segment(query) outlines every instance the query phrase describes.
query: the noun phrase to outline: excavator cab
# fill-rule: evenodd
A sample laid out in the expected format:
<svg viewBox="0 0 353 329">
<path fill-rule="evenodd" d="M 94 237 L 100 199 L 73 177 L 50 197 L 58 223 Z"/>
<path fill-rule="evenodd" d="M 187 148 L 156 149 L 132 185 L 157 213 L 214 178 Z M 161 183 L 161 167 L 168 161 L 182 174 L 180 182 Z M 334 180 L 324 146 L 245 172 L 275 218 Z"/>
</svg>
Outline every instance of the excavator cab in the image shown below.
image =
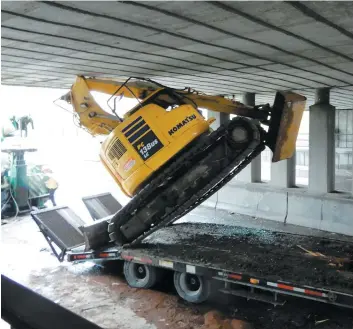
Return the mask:
<svg viewBox="0 0 353 329">
<path fill-rule="evenodd" d="M 125 111 L 124 118 L 126 118 L 130 115 L 137 111 L 148 98 L 153 94 L 161 89 L 157 84 L 152 81 L 144 80 L 137 78 L 130 77 L 123 83 L 117 88 L 115 92 L 111 94 L 107 101 L 107 104 L 111 111 L 116 115 L 118 115 L 117 112 L 122 100 L 127 99 L 135 100 L 136 106 L 131 107 L 128 111 Z"/>
<path fill-rule="evenodd" d="M 198 107 L 196 103 L 191 100 L 181 91 L 166 87 L 150 79 L 136 78 L 129 78 L 115 91 L 107 101 L 108 106 L 113 113 L 116 114 L 121 100 L 125 98 L 135 99 L 137 104 L 124 114 L 124 119 L 125 119 L 132 115 L 144 106 L 151 104 L 157 105 L 163 108 L 167 111 L 170 111 L 182 105 L 190 104 L 196 108 Z M 135 92 L 137 86 L 139 89 L 139 94 Z"/>
</svg>

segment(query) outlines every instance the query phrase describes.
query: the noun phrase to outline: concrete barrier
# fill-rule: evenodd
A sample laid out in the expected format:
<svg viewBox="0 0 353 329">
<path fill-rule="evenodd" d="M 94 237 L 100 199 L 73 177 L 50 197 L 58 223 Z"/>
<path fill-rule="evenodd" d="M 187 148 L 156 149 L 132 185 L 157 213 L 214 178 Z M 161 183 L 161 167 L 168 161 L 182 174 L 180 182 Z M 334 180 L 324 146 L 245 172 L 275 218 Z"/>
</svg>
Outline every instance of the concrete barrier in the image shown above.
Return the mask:
<svg viewBox="0 0 353 329">
<path fill-rule="evenodd" d="M 321 229 L 327 231 L 338 233 L 342 233 L 353 236 L 353 198 L 339 198 L 335 196 L 331 196 L 323 199 L 322 210 L 322 216 Z"/>
<path fill-rule="evenodd" d="M 251 216 L 256 216 L 257 209 L 262 193 L 257 191 L 253 189 L 248 189 L 241 183 L 238 185 L 229 184 L 218 191 L 218 198 L 217 209 L 222 209 L 227 210 L 231 212 L 235 212 Z"/>
<path fill-rule="evenodd" d="M 276 221 L 284 222 L 286 218 L 287 212 L 288 194 L 284 191 L 279 189 L 277 190 L 263 189 L 257 208 L 256 217 L 270 219 Z"/>
<path fill-rule="evenodd" d="M 275 191 L 262 184 L 258 184 L 236 183 L 232 182 L 232 184 L 229 184 L 221 189 L 218 193 L 218 198 L 217 209 L 225 210 L 255 217 L 259 217 L 283 222 L 286 216 L 287 210 L 287 194 L 280 190 Z"/>
<path fill-rule="evenodd" d="M 294 190 L 292 191 L 288 191 L 288 211 L 286 221 L 287 224 L 301 225 L 307 227 L 318 229 L 321 229 L 322 211 L 322 200 L 320 197 L 311 195 L 304 191 L 298 191 Z"/>
<path fill-rule="evenodd" d="M 353 198 L 343 194 L 334 194 L 316 195 L 308 192 L 303 188 L 291 188 L 283 189 L 259 183 L 243 183 L 233 181 L 224 187 L 214 196 L 208 201 L 202 204 L 204 207 L 210 205 L 213 209 L 216 205 L 216 210 L 224 210 L 245 215 L 296 225 L 332 232 L 344 234 L 353 236 Z"/>
</svg>

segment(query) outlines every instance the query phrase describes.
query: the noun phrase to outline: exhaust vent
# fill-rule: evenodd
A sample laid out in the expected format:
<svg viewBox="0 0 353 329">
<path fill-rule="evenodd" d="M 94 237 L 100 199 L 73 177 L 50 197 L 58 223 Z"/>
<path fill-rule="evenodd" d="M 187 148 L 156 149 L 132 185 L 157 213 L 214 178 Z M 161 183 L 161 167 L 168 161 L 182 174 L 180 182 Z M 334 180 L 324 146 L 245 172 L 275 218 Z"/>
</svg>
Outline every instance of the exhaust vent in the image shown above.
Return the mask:
<svg viewBox="0 0 353 329">
<path fill-rule="evenodd" d="M 111 161 L 115 160 L 119 160 L 127 150 L 120 140 L 117 137 L 112 143 L 110 148 L 108 152 L 108 156 Z"/>
</svg>

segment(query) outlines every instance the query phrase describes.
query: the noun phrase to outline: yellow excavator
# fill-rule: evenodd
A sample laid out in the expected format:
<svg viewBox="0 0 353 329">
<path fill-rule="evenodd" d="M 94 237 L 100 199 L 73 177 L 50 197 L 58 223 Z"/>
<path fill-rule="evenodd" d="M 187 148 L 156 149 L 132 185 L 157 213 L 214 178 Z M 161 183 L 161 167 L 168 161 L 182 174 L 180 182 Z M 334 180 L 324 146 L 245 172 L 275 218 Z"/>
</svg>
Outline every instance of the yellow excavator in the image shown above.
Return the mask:
<svg viewBox="0 0 353 329">
<path fill-rule="evenodd" d="M 174 222 L 211 196 L 234 177 L 268 146 L 273 152 L 273 162 L 290 158 L 293 154 L 300 124 L 306 101 L 304 96 L 291 92 L 277 92 L 273 105 L 248 106 L 223 96 L 209 95 L 187 88 L 179 90 L 165 86 L 149 79 L 139 78 L 130 78 L 125 81 L 103 79 L 78 76 L 70 91 L 60 98 L 73 106 L 74 113 L 80 125 L 93 135 L 108 135 L 101 146 L 100 157 L 101 161 L 124 193 L 131 198 L 130 202 L 110 219 L 107 226 L 110 241 L 119 245 L 130 246 L 137 243 L 155 231 Z M 201 109 L 236 115 L 233 119 L 224 123 L 217 129 L 211 129 L 214 118 L 204 119 Z M 93 97 L 92 91 L 107 94 L 111 113 L 104 110 Z M 129 98 L 135 100 L 135 105 L 122 116 L 118 115 L 120 101 Z"/>
</svg>

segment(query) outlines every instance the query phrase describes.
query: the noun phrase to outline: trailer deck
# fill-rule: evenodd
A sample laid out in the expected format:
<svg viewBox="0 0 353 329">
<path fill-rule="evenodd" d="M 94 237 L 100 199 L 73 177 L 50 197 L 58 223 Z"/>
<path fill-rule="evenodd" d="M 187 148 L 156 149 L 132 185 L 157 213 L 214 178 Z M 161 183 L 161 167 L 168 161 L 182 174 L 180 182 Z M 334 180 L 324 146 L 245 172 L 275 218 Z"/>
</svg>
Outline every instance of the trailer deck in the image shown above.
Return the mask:
<svg viewBox="0 0 353 329">
<path fill-rule="evenodd" d="M 155 271 L 155 268 L 162 268 L 213 280 L 221 281 L 224 286 L 220 291 L 230 294 L 270 302 L 277 305 L 282 303 L 277 295 L 291 295 L 346 307 L 353 308 L 353 241 L 343 241 L 325 238 L 293 234 L 260 229 L 200 223 L 179 223 L 159 230 L 134 247 L 125 248 L 109 245 L 102 249 L 85 251 L 84 245 L 67 248 L 67 261 L 72 262 L 93 260 L 123 260 L 128 263 L 141 264 L 146 268 Z M 259 292 L 271 293 L 271 297 L 265 295 L 260 297 Z M 38 214 L 48 215 L 42 211 Z M 59 209 L 47 210 L 54 212 Z M 75 230 L 77 234 L 77 223 Z"/>
<path fill-rule="evenodd" d="M 213 279 L 274 292 L 281 294 L 288 294 L 342 306 L 353 308 L 353 268 L 350 258 L 353 244 L 341 241 L 240 227 L 231 227 L 213 224 L 202 224 L 185 223 L 174 225 L 157 231 L 137 247 L 125 249 L 114 247 L 100 250 L 84 252 L 82 247 L 68 252 L 68 261 L 105 260 L 121 259 L 134 262 L 208 277 Z M 231 292 L 227 292 L 243 297 L 275 303 L 279 299 L 265 298 L 253 297 L 247 292 Z"/>
<path fill-rule="evenodd" d="M 158 231 L 152 238 L 148 239 L 137 248 L 130 250 L 134 254 L 146 254 L 157 257 L 164 257 L 174 260 L 182 259 L 186 262 L 214 268 L 226 268 L 234 272 L 246 273 L 250 275 L 266 277 L 273 280 L 289 280 L 298 284 L 315 285 L 349 292 L 353 292 L 353 264 L 348 260 L 353 254 L 353 244 L 337 241 L 270 231 L 240 227 L 231 227 L 214 224 L 204 224 L 182 223 Z M 301 248 L 314 252 L 319 253 L 325 256 L 315 256 L 306 252 Z M 348 270 L 351 264 L 351 271 Z"/>
</svg>

